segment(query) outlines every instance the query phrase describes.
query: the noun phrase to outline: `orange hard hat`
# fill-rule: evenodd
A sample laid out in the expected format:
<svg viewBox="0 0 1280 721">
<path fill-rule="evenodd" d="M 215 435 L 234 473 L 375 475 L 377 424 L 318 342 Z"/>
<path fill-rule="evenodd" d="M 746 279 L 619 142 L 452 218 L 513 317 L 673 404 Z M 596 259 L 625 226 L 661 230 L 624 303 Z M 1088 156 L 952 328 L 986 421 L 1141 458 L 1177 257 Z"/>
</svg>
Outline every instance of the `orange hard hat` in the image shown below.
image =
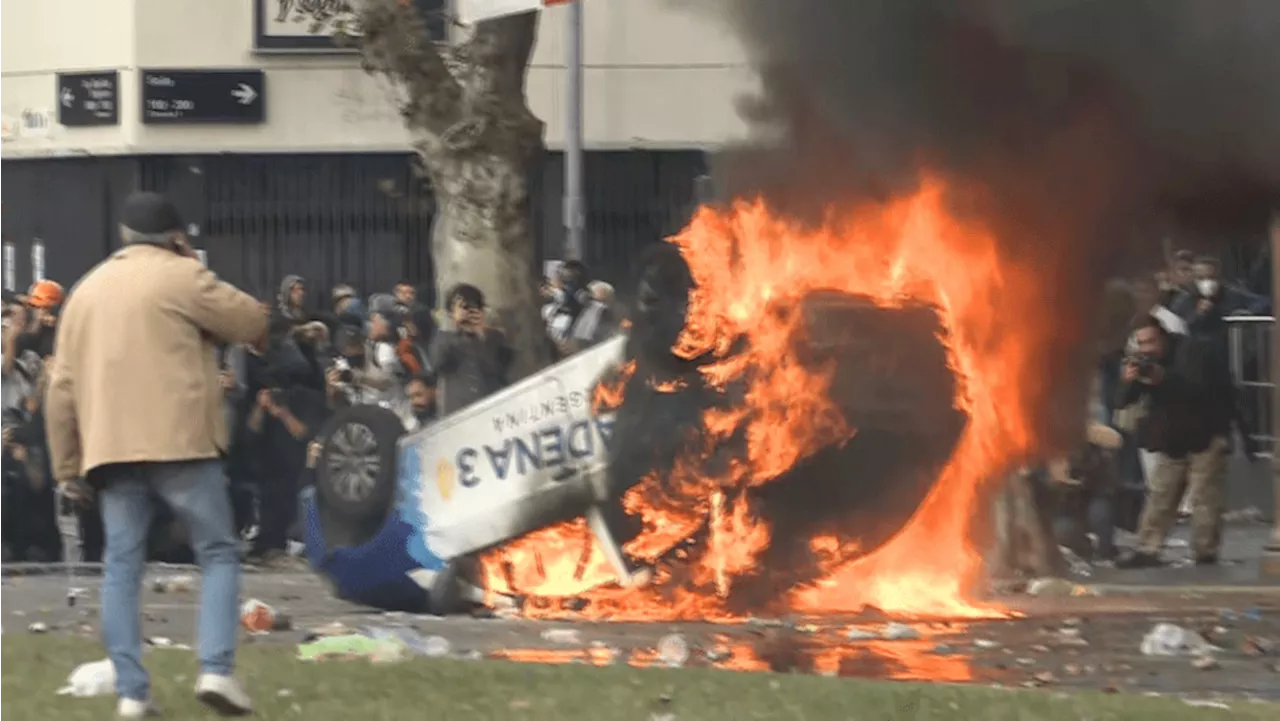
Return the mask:
<svg viewBox="0 0 1280 721">
<path fill-rule="evenodd" d="M 28 303 L 31 307 L 41 309 L 51 309 L 60 305 L 63 299 L 63 287 L 55 281 L 43 280 L 32 285 L 28 293 Z"/>
</svg>

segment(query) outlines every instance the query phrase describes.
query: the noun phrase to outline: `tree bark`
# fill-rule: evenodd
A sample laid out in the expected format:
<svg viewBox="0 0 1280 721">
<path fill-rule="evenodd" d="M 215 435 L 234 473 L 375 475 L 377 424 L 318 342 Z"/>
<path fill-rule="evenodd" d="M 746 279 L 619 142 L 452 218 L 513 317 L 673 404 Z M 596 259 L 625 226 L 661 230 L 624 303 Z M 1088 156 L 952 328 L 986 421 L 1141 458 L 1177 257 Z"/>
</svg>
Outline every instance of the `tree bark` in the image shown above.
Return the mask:
<svg viewBox="0 0 1280 721">
<path fill-rule="evenodd" d="M 1028 473 L 1023 469 L 1010 474 L 1004 489 L 997 496 L 995 509 L 996 549 L 993 570 L 996 576 L 1064 576 L 1066 571 L 1066 563 L 1054 539 L 1051 525 Z"/>
<path fill-rule="evenodd" d="M 512 381 L 532 373 L 550 363 L 551 356 L 539 310 L 535 242 L 532 230 L 529 185 L 533 162 L 545 151 L 543 123 L 529 110 L 525 96 L 525 73 L 536 39 L 538 13 L 533 12 L 499 18 L 477 24 L 468 38 L 450 48 L 432 42 L 414 6 L 401 0 L 366 0 L 360 10 L 360 45 L 366 71 L 393 79 L 404 91 L 401 111 L 432 189 L 437 205 L 431 241 L 438 301 L 458 282 L 479 286 L 516 352 Z"/>
</svg>

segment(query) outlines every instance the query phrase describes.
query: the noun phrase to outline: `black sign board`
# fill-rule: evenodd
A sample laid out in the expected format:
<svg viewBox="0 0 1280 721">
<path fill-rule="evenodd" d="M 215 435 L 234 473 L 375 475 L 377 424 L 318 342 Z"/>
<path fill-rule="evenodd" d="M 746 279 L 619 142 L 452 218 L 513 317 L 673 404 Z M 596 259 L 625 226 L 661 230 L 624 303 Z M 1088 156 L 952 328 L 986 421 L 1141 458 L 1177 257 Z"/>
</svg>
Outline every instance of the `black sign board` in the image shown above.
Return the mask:
<svg viewBox="0 0 1280 721">
<path fill-rule="evenodd" d="M 98 126 L 119 124 L 119 96 L 118 72 L 112 71 L 79 73 L 57 73 L 58 122 L 65 126 Z"/>
<path fill-rule="evenodd" d="M 294 0 L 254 0 L 255 50 L 264 53 L 349 53 L 358 51 L 359 21 L 354 2 L 335 1 L 325 2 L 298 2 Z M 447 40 L 446 10 L 448 6 L 447 0 L 412 0 L 425 25 L 430 38 L 438 42 Z"/>
<path fill-rule="evenodd" d="M 144 124 L 260 123 L 265 121 L 265 78 L 263 70 L 200 70 L 142 69 L 141 73 L 142 120 Z"/>
</svg>

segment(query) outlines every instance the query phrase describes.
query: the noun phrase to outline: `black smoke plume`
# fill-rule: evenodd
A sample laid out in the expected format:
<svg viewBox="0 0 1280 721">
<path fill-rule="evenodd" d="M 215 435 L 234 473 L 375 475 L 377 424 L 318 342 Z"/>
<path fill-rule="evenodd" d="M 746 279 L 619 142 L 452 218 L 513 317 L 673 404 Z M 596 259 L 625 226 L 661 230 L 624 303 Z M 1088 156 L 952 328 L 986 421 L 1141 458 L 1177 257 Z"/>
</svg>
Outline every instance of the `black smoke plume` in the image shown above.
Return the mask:
<svg viewBox="0 0 1280 721">
<path fill-rule="evenodd" d="M 1044 176 L 1093 175 L 1098 183 L 1139 178 L 1147 199 L 1193 202 L 1215 193 L 1246 194 L 1255 200 L 1280 186 L 1280 4 L 1269 0 L 852 0 L 718 0 L 710 5 L 739 36 L 764 79 L 764 91 L 747 112 L 782 126 L 794 152 L 791 168 L 807 176 L 813 159 L 841 148 L 845 153 L 826 163 L 833 195 L 843 195 L 849 181 L 892 183 L 909 179 L 920 165 L 967 174 L 1002 190 L 1032 162 Z M 1086 161 L 1052 154 L 1063 142 L 1095 150 Z"/>
<path fill-rule="evenodd" d="M 736 32 L 763 81 L 760 94 L 743 100 L 741 111 L 769 140 L 726 150 L 718 160 L 717 183 L 726 196 L 764 195 L 774 206 L 802 218 L 816 218 L 824 208 L 909 190 L 924 168 L 956 179 L 953 205 L 957 213 L 976 215 L 998 232 L 1010 257 L 1041 267 L 1059 332 L 1041 360 L 1049 383 L 1042 406 L 1066 409 L 1080 405 L 1100 298 L 1102 278 L 1115 271 L 1149 270 L 1161 260 L 1160 241 L 1172 228 L 1190 223 L 1228 224 L 1261 232 L 1280 191 L 1280 1 L 1254 0 L 716 0 L 697 4 Z"/>
<path fill-rule="evenodd" d="M 1028 365 L 1044 378 L 1032 399 L 1044 452 L 1064 450 L 1079 443 L 1087 381 L 1099 353 L 1094 322 L 1108 274 L 1151 268 L 1160 261 L 1161 234 L 1188 220 L 1262 227 L 1280 184 L 1280 0 L 707 0 L 683 3 L 717 17 L 739 35 L 762 80 L 761 93 L 742 102 L 741 111 L 761 131 L 759 139 L 718 154 L 715 179 L 723 197 L 764 197 L 777 211 L 815 223 L 825 210 L 911 191 L 925 169 L 948 178 L 953 211 L 991 227 L 1009 260 L 1038 269 L 1043 287 L 1042 308 L 993 308 L 994 313 L 1035 313 L 1054 329 Z M 756 608 L 811 572 L 805 541 L 816 532 L 836 532 L 872 551 L 909 517 L 945 461 L 958 431 L 947 414 L 945 393 L 915 404 L 938 419 L 938 432 L 927 438 L 870 420 L 850 443 L 824 451 L 752 493 L 775 532 L 760 576 L 735 585 L 734 603 Z M 664 472 L 681 452 L 675 430 L 697 428 L 700 411 L 717 400 L 687 371 L 689 391 L 660 397 L 640 387 L 649 371 L 666 367 L 669 338 L 639 314 L 631 352 L 640 364 L 619 418 L 633 452 L 619 454 L 615 467 L 632 483 L 651 468 Z M 944 373 L 931 329 L 853 309 L 850 322 L 860 331 L 881 324 L 916 358 L 906 376 Z M 846 353 L 836 376 L 866 376 L 864 357 Z M 684 291 L 680 282 L 665 282 L 660 296 L 678 305 Z M 847 411 L 867 410 L 853 401 Z"/>
</svg>

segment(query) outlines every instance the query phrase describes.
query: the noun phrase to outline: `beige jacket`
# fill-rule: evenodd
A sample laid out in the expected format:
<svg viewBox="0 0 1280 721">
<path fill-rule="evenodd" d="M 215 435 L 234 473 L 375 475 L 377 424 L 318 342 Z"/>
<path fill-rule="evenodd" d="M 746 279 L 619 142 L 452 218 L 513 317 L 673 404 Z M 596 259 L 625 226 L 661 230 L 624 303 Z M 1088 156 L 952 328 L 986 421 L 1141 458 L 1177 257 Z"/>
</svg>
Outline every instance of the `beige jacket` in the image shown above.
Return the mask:
<svg viewBox="0 0 1280 721">
<path fill-rule="evenodd" d="M 124 248 L 91 270 L 71 292 L 61 314 L 45 407 L 49 449 L 54 477 L 61 482 L 80 477 L 96 467 L 121 462 L 194 460 L 218 457 L 227 450 L 228 438 L 214 349 L 216 342 L 239 343 L 259 341 L 267 333 L 268 317 L 254 298 L 220 281 L 198 261 L 155 246 L 138 245 Z"/>
</svg>

